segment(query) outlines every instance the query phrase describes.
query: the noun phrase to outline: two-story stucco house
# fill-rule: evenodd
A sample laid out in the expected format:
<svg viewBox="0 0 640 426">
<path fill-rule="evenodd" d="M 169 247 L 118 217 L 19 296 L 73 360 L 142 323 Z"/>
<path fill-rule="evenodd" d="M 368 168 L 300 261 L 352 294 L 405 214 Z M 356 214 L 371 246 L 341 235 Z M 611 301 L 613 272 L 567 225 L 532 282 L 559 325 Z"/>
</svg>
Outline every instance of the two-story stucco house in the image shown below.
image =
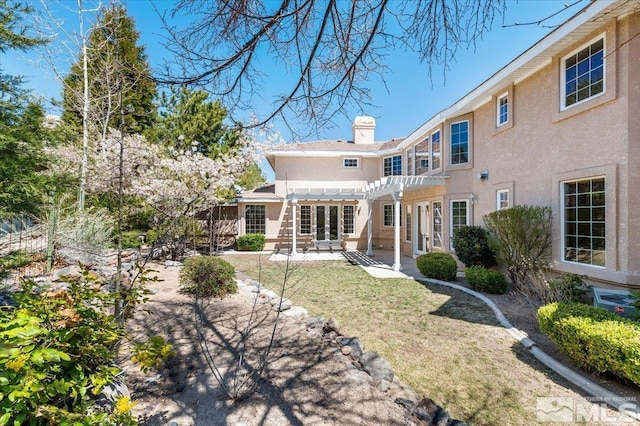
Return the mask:
<svg viewBox="0 0 640 426">
<path fill-rule="evenodd" d="M 266 155 L 275 172 L 275 184 L 239 196 L 240 233 L 264 232 L 269 249 L 301 250 L 318 247 L 339 247 L 369 251 L 382 247 L 395 250 L 395 268 L 400 268 L 401 254 L 414 255 L 428 251 L 455 252 L 450 242 L 455 228 L 465 225 L 482 225 L 482 215 L 517 204 L 546 205 L 553 209 L 553 267 L 558 271 L 585 275 L 598 282 L 640 288 L 640 35 L 640 1 L 593 1 L 592 3 L 451 106 L 432 117 L 405 138 L 375 143 L 375 120 L 370 117 L 355 117 L 352 140 L 319 141 L 276 147 Z"/>
</svg>

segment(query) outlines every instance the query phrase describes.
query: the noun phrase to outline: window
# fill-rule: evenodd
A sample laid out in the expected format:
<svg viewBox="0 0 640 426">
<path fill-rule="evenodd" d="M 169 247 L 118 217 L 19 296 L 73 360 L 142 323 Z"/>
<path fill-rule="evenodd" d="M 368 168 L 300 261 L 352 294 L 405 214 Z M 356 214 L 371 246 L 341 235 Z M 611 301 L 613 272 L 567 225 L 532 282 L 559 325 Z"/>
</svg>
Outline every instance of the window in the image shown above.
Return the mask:
<svg viewBox="0 0 640 426">
<path fill-rule="evenodd" d="M 451 231 L 450 235 L 451 243 L 451 249 L 454 250 L 453 241 L 453 237 L 455 230 L 464 226 L 468 225 L 468 215 L 469 211 L 468 206 L 468 200 L 452 200 L 451 203 Z"/>
<path fill-rule="evenodd" d="M 358 159 L 356 158 L 344 158 L 343 161 L 343 167 L 346 168 L 358 168 Z"/>
<path fill-rule="evenodd" d="M 386 227 L 393 227 L 394 225 L 394 204 L 386 204 L 384 205 L 383 206 L 383 226 Z M 398 225 L 402 226 L 402 210 L 400 213 L 400 224 Z"/>
<path fill-rule="evenodd" d="M 413 160 L 413 148 L 409 148 L 406 152 L 406 174 L 409 175 L 413 175 L 413 165 L 414 167 Z"/>
<path fill-rule="evenodd" d="M 411 209 L 411 205 L 407 205 L 405 208 L 405 241 L 410 242 L 412 238 L 412 222 Z"/>
<path fill-rule="evenodd" d="M 605 237 L 606 233 L 605 220 L 605 177 L 600 177 L 562 183 L 563 210 L 563 260 L 567 261 L 605 267 L 606 250 Z"/>
<path fill-rule="evenodd" d="M 311 205 L 300 205 L 300 234 L 308 235 L 312 234 L 312 228 Z"/>
<path fill-rule="evenodd" d="M 468 163 L 469 151 L 469 123 L 470 122 L 466 121 L 451 124 L 451 165 L 460 164 Z"/>
<path fill-rule="evenodd" d="M 441 154 L 440 141 L 440 131 L 435 131 L 431 136 L 431 144 L 432 166 L 432 170 L 439 169 L 441 167 L 440 158 Z"/>
<path fill-rule="evenodd" d="M 355 209 L 353 205 L 343 205 L 343 234 L 354 234 L 355 230 Z"/>
<path fill-rule="evenodd" d="M 432 237 L 433 235 L 432 246 L 435 247 L 442 247 L 442 202 L 432 202 Z"/>
<path fill-rule="evenodd" d="M 566 108 L 600 94 L 604 93 L 604 37 L 598 40 L 576 52 L 569 55 L 562 60 L 563 95 L 562 106 Z"/>
<path fill-rule="evenodd" d="M 265 205 L 246 205 L 245 210 L 245 232 L 248 234 L 254 233 L 259 234 L 266 234 L 265 226 L 266 228 L 266 210 Z"/>
<path fill-rule="evenodd" d="M 387 157 L 383 159 L 383 176 L 389 176 L 402 175 L 402 156 L 398 154 L 397 156 Z"/>
<path fill-rule="evenodd" d="M 499 210 L 505 209 L 510 207 L 509 190 L 507 189 L 503 189 L 505 190 L 498 190 L 496 193 L 496 203 L 497 201 L 496 209 Z"/>
<path fill-rule="evenodd" d="M 508 94 L 504 94 L 497 99 L 497 126 L 500 126 L 508 122 L 509 117 L 509 109 Z"/>
<path fill-rule="evenodd" d="M 429 139 L 427 138 L 414 146 L 415 152 L 415 176 L 419 175 L 429 172 Z"/>
</svg>

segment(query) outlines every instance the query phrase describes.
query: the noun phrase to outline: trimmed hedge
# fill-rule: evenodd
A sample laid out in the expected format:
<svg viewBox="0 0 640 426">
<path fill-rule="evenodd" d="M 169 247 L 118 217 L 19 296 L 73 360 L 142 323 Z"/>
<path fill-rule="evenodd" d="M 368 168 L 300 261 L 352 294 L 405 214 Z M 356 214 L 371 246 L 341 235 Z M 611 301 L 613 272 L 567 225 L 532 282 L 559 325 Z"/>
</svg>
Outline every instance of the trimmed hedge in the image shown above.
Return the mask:
<svg viewBox="0 0 640 426">
<path fill-rule="evenodd" d="M 454 231 L 453 243 L 455 248 L 455 252 L 458 259 L 468 267 L 475 266 L 481 266 L 488 268 L 497 265 L 495 254 L 489 243 L 489 235 L 487 231 L 479 226 L 462 226 Z"/>
<path fill-rule="evenodd" d="M 478 290 L 493 294 L 504 294 L 507 290 L 507 283 L 504 276 L 497 271 L 486 269 L 480 266 L 472 266 L 465 269 L 465 277 L 467 282 L 473 290 Z"/>
<path fill-rule="evenodd" d="M 197 256 L 188 258 L 184 261 L 184 265 L 180 273 L 180 291 L 189 294 L 199 297 L 223 297 L 237 291 L 237 285 L 235 281 L 235 268 L 230 264 L 221 258 L 209 256 Z"/>
<path fill-rule="evenodd" d="M 576 303 L 559 303 L 555 302 L 541 307 L 537 314 L 540 329 L 555 343 L 562 352 L 569 356 L 577 366 L 601 373 L 608 372 L 620 377 L 627 379 L 640 386 L 640 324 L 633 320 L 622 318 L 606 310 L 588 305 Z"/>
<path fill-rule="evenodd" d="M 420 255 L 416 259 L 416 264 L 418 269 L 422 275 L 428 278 L 432 278 L 447 281 L 455 281 L 457 270 L 457 263 L 451 255 L 447 253 L 432 252 Z"/>
<path fill-rule="evenodd" d="M 238 250 L 243 251 L 261 251 L 264 247 L 266 239 L 264 234 L 246 234 L 241 236 L 237 237 L 236 241 Z"/>
</svg>

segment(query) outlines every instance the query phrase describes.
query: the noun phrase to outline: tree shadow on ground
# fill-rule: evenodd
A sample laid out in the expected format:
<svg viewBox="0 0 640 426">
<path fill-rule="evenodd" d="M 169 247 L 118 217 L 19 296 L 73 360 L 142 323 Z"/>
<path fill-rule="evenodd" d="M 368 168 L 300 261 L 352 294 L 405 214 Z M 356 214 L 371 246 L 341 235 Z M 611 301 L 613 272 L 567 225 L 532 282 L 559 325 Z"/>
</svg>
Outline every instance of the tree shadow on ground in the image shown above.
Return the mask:
<svg viewBox="0 0 640 426">
<path fill-rule="evenodd" d="M 254 425 L 271 424 L 376 424 L 403 425 L 411 422 L 409 414 L 373 385 L 373 380 L 359 370 L 336 348 L 323 339 L 320 333 L 306 329 L 304 322 L 281 316 L 276 328 L 273 347 L 268 357 L 269 362 L 262 375 L 254 377 L 255 391 L 240 401 L 231 401 L 214 378 L 214 370 L 218 371 L 223 382 L 232 387 L 236 378 L 253 374 L 271 338 L 275 313 L 269 304 L 257 306 L 248 334 L 246 328 L 251 312 L 251 306 L 244 295 L 238 294 L 222 299 L 211 299 L 197 305 L 186 296 L 173 293 L 144 304 L 129 325 L 141 341 L 146 336 L 161 334 L 173 345 L 177 353 L 159 372 L 144 374 L 135 372 L 135 368 L 129 365 L 128 380 L 133 399 L 143 401 L 137 409 L 142 425 L 164 425 L 171 421 L 187 422 L 199 425 L 221 425 L 241 423 Z M 248 350 L 242 352 L 243 336 L 248 336 L 246 342 Z"/>
<path fill-rule="evenodd" d="M 421 282 L 430 292 L 443 295 L 448 296 L 448 300 L 433 311 L 429 312 L 430 314 L 464 321 L 477 324 L 496 326 L 500 325 L 491 309 L 485 303 L 478 299 L 461 291 L 451 288 L 433 283 L 423 281 Z"/>
</svg>

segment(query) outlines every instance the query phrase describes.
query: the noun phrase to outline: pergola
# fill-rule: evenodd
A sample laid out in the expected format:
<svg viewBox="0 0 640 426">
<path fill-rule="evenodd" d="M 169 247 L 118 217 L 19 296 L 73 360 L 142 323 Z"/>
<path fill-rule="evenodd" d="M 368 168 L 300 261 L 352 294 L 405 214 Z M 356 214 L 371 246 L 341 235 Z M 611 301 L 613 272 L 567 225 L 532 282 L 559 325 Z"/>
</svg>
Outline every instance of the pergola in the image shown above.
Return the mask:
<svg viewBox="0 0 640 426">
<path fill-rule="evenodd" d="M 372 182 L 361 188 L 293 188 L 289 190 L 286 198 L 291 202 L 294 228 L 292 243 L 292 254 L 296 253 L 297 240 L 296 236 L 297 212 L 296 207 L 298 200 L 338 200 L 343 201 L 366 200 L 368 205 L 367 237 L 367 255 L 372 256 L 372 209 L 373 201 L 382 197 L 392 195 L 394 202 L 394 259 L 393 270 L 397 271 L 401 270 L 400 253 L 400 206 L 405 191 L 418 189 L 432 186 L 443 185 L 447 176 L 388 176 Z"/>
</svg>

